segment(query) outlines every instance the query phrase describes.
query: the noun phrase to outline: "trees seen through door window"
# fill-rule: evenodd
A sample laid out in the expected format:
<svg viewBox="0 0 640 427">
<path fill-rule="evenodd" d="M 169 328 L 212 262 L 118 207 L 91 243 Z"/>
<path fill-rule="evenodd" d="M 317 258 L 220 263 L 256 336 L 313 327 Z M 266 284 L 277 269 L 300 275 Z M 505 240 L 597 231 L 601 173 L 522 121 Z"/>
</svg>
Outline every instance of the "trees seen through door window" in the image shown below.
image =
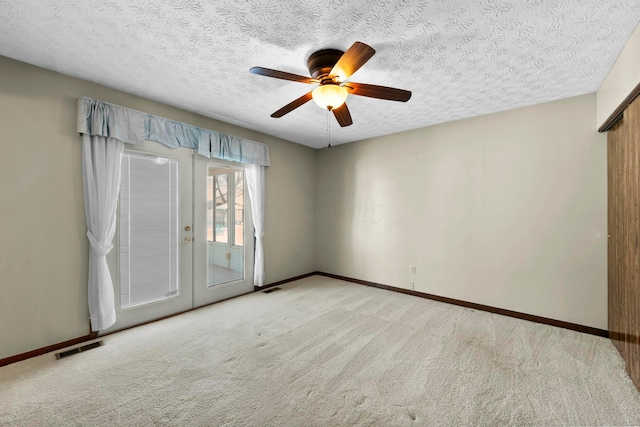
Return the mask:
<svg viewBox="0 0 640 427">
<path fill-rule="evenodd" d="M 208 240 L 220 243 L 231 244 L 235 246 L 242 246 L 244 235 L 244 172 L 230 169 L 218 169 L 211 167 L 208 172 L 207 181 L 207 198 Z"/>
</svg>

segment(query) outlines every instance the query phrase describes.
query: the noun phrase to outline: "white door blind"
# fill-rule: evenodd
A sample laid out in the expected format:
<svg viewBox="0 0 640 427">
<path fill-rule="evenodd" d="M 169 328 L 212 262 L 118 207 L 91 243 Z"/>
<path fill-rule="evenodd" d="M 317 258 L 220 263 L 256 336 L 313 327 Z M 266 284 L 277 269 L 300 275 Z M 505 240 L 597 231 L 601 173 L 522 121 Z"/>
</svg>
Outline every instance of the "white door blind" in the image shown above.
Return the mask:
<svg viewBox="0 0 640 427">
<path fill-rule="evenodd" d="M 123 154 L 119 222 L 120 254 L 120 293 L 121 309 L 168 298 L 178 295 L 178 162 L 174 160 L 133 154 Z"/>
</svg>

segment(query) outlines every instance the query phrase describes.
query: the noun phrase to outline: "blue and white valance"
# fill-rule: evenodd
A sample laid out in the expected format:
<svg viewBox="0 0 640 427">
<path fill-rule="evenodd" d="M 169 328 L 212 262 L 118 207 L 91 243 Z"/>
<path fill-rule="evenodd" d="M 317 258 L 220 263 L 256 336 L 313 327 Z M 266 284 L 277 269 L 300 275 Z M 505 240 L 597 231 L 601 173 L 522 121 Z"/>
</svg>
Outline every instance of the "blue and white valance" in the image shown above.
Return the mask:
<svg viewBox="0 0 640 427">
<path fill-rule="evenodd" d="M 127 143 L 139 144 L 146 140 L 160 143 L 170 148 L 185 147 L 195 150 L 199 155 L 249 164 L 254 164 L 262 166 L 270 166 L 270 161 L 268 147 L 264 144 L 242 138 L 227 135 L 179 122 L 86 97 L 81 97 L 78 101 L 78 116 L 77 129 L 79 133 L 90 135 L 96 135 L 115 138 Z"/>
</svg>

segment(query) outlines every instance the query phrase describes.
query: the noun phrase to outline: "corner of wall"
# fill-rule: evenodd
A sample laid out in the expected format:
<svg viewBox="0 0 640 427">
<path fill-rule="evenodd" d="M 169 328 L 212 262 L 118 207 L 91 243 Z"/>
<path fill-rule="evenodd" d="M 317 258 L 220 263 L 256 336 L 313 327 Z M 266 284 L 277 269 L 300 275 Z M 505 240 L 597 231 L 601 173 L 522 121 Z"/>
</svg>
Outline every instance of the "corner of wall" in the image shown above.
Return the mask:
<svg viewBox="0 0 640 427">
<path fill-rule="evenodd" d="M 319 185 L 318 181 L 319 173 L 319 156 L 320 150 L 316 148 L 314 155 L 314 165 L 315 197 L 314 206 L 313 243 L 314 271 L 318 271 L 318 226 L 319 222 L 318 215 L 318 191 Z"/>
<path fill-rule="evenodd" d="M 602 84 L 596 93 L 597 99 L 597 119 L 596 128 L 600 128 L 636 86 L 640 81 L 640 23 L 631 35 Z"/>
</svg>

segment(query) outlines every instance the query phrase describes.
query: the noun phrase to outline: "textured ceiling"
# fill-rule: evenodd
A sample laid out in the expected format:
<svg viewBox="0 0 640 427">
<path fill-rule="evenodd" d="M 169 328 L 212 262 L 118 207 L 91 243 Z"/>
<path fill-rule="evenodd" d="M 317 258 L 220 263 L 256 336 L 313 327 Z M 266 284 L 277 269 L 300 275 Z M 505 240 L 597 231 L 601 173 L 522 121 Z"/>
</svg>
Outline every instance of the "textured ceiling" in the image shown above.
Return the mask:
<svg viewBox="0 0 640 427">
<path fill-rule="evenodd" d="M 346 100 L 355 124 L 341 129 L 331 116 L 330 133 L 332 145 L 597 91 L 640 19 L 640 0 L 341 0 L 103 0 L 0 0 L 0 54 L 255 130 L 317 148 L 328 145 L 327 113 L 311 102 L 276 120 L 269 114 L 314 88 L 305 84 L 249 74 L 252 65 L 307 75 L 306 59 L 314 51 L 325 48 L 346 49 L 357 40 L 372 46 L 378 53 L 349 80 L 412 90 L 413 96 L 406 104 L 353 96 Z"/>
</svg>

